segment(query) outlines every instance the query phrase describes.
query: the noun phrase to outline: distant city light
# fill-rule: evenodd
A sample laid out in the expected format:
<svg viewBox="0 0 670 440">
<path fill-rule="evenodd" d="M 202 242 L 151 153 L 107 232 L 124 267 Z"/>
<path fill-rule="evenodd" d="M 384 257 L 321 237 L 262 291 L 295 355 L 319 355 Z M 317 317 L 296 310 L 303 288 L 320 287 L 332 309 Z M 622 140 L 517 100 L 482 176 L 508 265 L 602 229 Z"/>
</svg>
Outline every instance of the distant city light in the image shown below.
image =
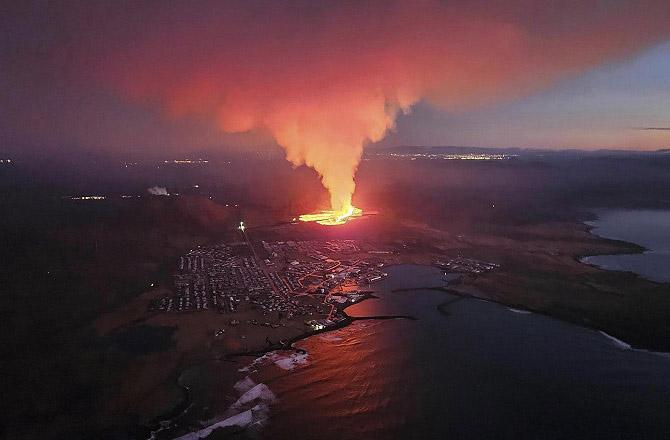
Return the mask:
<svg viewBox="0 0 670 440">
<path fill-rule="evenodd" d="M 210 161 L 203 159 L 177 159 L 173 160 L 165 160 L 164 163 L 167 164 L 176 164 L 180 165 L 187 164 L 206 164 Z"/>
<path fill-rule="evenodd" d="M 455 154 L 451 153 L 375 153 L 371 154 L 375 156 L 415 160 L 419 159 L 438 160 L 507 160 L 519 157 L 515 154 L 500 154 L 478 153 Z"/>
<path fill-rule="evenodd" d="M 105 200 L 107 196 L 95 195 L 88 195 L 84 196 L 74 196 L 64 197 L 64 198 L 72 200 Z"/>
<path fill-rule="evenodd" d="M 240 221 L 238 228 L 240 231 L 244 232 L 245 228 L 244 222 L 242 221 Z"/>
</svg>

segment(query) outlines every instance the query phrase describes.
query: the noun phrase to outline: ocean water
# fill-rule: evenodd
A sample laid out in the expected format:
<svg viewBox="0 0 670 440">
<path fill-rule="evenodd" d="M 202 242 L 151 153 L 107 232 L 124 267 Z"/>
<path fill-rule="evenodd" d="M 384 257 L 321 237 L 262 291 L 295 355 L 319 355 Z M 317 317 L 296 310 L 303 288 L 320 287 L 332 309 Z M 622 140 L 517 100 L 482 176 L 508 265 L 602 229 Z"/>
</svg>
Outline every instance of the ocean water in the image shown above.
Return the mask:
<svg viewBox="0 0 670 440">
<path fill-rule="evenodd" d="M 543 316 L 473 299 L 464 299 L 430 289 L 392 291 L 399 288 L 434 286 L 441 282 L 443 273 L 438 270 L 420 266 L 403 265 L 388 268 L 389 276 L 380 286 L 379 298 L 366 301 L 347 309 L 352 316 L 403 314 L 416 316 L 417 320 L 362 320 L 342 329 L 308 338 L 298 344 L 308 354 L 290 370 L 270 363 L 252 373 L 253 381 L 266 383 L 276 397 L 265 425 L 257 437 L 271 439 L 570 439 L 665 439 L 670 438 L 670 420 L 667 416 L 670 400 L 670 359 L 667 355 L 629 349 L 627 345 L 604 334 Z M 441 312 L 438 305 L 450 302 Z"/>
<path fill-rule="evenodd" d="M 670 210 L 613 210 L 600 212 L 598 220 L 588 223 L 594 226 L 593 233 L 602 237 L 621 240 L 638 244 L 648 249 L 644 253 L 638 254 L 606 255 L 585 257 L 582 261 L 609 270 L 617 270 L 634 272 L 650 280 L 660 282 L 670 282 Z"/>
</svg>

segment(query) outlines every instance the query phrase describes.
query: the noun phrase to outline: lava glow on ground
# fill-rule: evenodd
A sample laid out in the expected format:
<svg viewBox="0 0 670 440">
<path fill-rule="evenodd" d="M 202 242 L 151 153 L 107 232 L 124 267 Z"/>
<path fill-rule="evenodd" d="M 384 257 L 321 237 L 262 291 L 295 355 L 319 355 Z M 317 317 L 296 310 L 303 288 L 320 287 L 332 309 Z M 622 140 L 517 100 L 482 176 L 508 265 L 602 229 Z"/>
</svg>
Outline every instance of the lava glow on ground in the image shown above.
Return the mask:
<svg viewBox="0 0 670 440">
<path fill-rule="evenodd" d="M 318 213 L 301 215 L 298 220 L 305 222 L 315 222 L 322 225 L 332 226 L 345 224 L 347 222 L 355 218 L 363 216 L 363 211 L 357 207 L 350 206 L 348 210 L 342 211 L 325 210 Z"/>
</svg>

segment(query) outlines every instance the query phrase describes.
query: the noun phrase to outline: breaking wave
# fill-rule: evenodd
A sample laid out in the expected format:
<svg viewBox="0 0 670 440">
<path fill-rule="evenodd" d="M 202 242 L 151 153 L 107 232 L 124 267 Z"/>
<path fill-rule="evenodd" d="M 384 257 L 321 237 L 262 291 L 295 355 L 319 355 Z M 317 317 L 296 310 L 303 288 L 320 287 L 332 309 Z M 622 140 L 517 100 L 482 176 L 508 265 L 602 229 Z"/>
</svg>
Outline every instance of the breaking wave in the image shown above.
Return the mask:
<svg viewBox="0 0 670 440">
<path fill-rule="evenodd" d="M 271 363 L 284 370 L 292 370 L 299 366 L 307 365 L 309 361 L 309 357 L 307 353 L 303 353 L 293 352 L 289 354 L 285 354 L 274 350 L 273 352 L 269 352 L 253 361 L 247 366 L 239 369 L 238 372 L 249 372 L 256 371 L 261 366 Z"/>
<path fill-rule="evenodd" d="M 257 384 L 248 376 L 234 384 L 234 389 L 241 395 L 228 409 L 223 418 L 204 427 L 199 430 L 186 434 L 175 439 L 176 440 L 194 440 L 208 437 L 214 430 L 230 427 L 235 427 L 241 429 L 246 429 L 250 428 L 261 429 L 266 423 L 269 418 L 270 412 L 270 405 L 274 404 L 277 400 L 275 394 L 263 383 Z"/>
<path fill-rule="evenodd" d="M 512 308 L 507 308 L 508 311 L 519 314 L 532 314 L 532 312 L 531 311 L 518 309 Z"/>
</svg>

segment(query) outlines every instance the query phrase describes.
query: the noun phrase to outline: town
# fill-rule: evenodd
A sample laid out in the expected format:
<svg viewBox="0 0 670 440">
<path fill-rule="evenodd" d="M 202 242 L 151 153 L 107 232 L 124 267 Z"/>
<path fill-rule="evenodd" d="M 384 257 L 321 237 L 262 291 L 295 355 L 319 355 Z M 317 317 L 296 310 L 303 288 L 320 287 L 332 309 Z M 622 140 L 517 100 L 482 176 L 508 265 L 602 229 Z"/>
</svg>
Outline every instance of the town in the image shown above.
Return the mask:
<svg viewBox="0 0 670 440">
<path fill-rule="evenodd" d="M 151 312 L 178 313 L 209 311 L 232 315 L 227 324 L 234 326 L 241 322 L 233 316 L 239 312 L 257 311 L 259 319 L 248 319 L 247 324 L 280 327 L 282 320 L 303 319 L 306 324 L 317 330 L 336 324 L 344 319 L 341 309 L 347 305 L 363 299 L 366 295 L 361 290 L 387 275 L 383 271 L 384 263 L 373 248 L 353 240 L 297 241 L 260 242 L 255 246 L 249 241 L 202 246 L 192 250 L 178 259 L 173 277 L 173 293 L 154 299 L 149 307 Z"/>
<path fill-rule="evenodd" d="M 481 261 L 469 258 L 459 257 L 450 259 L 446 262 L 440 261 L 435 261 L 434 265 L 449 272 L 462 273 L 469 273 L 478 274 L 490 271 L 501 266 L 497 263 Z"/>
</svg>

